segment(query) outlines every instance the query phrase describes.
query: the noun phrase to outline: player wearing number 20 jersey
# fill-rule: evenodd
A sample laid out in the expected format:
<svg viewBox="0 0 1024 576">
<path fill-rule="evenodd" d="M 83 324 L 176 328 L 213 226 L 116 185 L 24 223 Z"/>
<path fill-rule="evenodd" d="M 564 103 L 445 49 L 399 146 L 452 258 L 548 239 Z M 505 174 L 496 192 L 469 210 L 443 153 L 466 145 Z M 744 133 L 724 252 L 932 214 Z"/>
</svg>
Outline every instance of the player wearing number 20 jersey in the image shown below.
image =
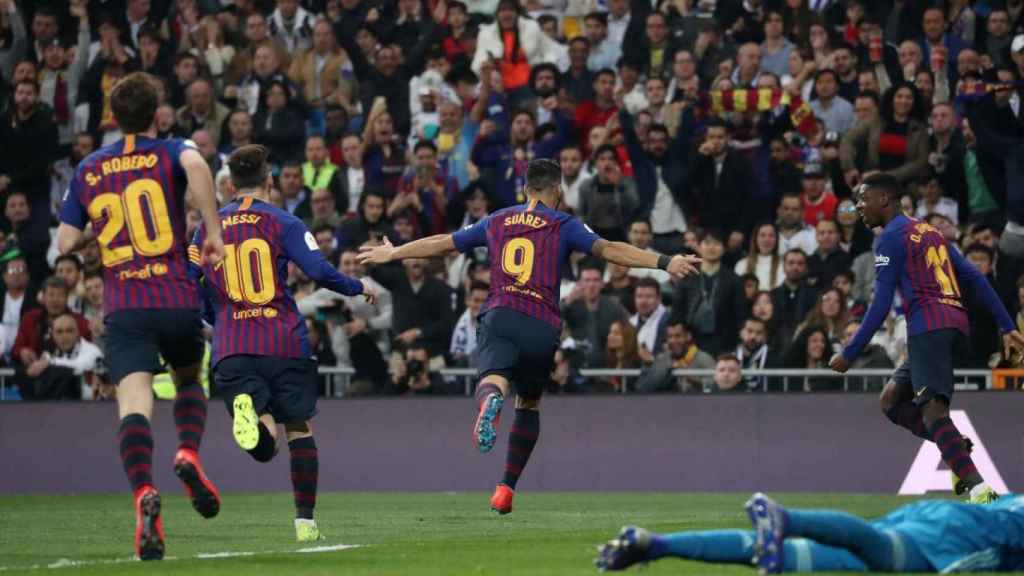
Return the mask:
<svg viewBox="0 0 1024 576">
<path fill-rule="evenodd" d="M 149 420 L 153 405 L 152 376 L 162 370 L 161 355 L 174 371 L 177 390 L 174 411 L 179 443 L 173 466 L 198 512 L 208 519 L 219 512 L 219 495 L 202 470 L 197 453 L 205 425 L 206 401 L 198 376 L 204 351 L 197 289 L 188 272 L 185 191 L 191 189 L 193 202 L 214 229 L 204 251 L 211 258 L 220 258 L 220 236 L 212 178 L 207 165 L 191 141 L 157 139 L 155 121 L 158 96 L 153 78 L 138 72 L 119 80 L 110 95 L 110 106 L 124 138 L 93 153 L 80 163 L 65 195 L 57 238 L 61 253 L 75 252 L 92 238 L 83 231 L 89 222 L 99 246 L 104 273 L 105 355 L 111 380 L 119 386 L 118 400 L 121 423 L 119 438 L 123 465 L 136 497 L 136 552 L 144 560 L 163 558 L 164 547 L 159 495 L 154 487 L 151 470 L 153 440 Z"/>
</svg>

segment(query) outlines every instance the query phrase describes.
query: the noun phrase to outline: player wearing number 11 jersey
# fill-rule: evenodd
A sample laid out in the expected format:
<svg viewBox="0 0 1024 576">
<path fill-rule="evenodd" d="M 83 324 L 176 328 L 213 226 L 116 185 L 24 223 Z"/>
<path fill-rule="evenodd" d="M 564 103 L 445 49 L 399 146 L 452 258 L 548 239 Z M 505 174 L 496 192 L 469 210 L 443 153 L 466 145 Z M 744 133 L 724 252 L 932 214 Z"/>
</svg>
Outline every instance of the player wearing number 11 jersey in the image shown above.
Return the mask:
<svg viewBox="0 0 1024 576">
<path fill-rule="evenodd" d="M 217 262 L 224 254 L 211 174 L 205 161 L 190 140 L 156 140 L 155 117 L 158 99 L 154 78 L 139 72 L 118 81 L 110 96 L 110 108 L 125 138 L 92 153 L 80 163 L 71 182 L 61 210 L 57 244 L 62 253 L 74 252 L 94 240 L 98 241 L 104 273 L 105 353 L 111 379 L 118 387 L 120 457 L 136 498 L 136 552 L 143 561 L 163 558 L 164 546 L 159 494 L 154 488 L 151 470 L 153 440 L 149 423 L 153 405 L 152 375 L 161 370 L 160 355 L 170 364 L 177 390 L 173 413 L 180 442 L 173 466 L 196 510 L 207 519 L 218 514 L 220 502 L 216 487 L 206 479 L 197 455 L 205 425 L 206 401 L 198 376 L 204 351 L 197 287 L 188 277 L 185 195 L 188 188 L 211 233 L 203 247 L 203 257 Z"/>
<path fill-rule="evenodd" d="M 225 244 L 225 257 L 222 263 L 206 263 L 201 270 L 207 296 L 212 300 L 208 316 L 214 327 L 213 357 L 214 379 L 234 420 L 233 432 L 237 444 L 259 462 L 269 462 L 276 454 L 278 422 L 285 426 L 291 460 L 291 473 L 296 511 L 295 528 L 298 541 L 312 541 L 320 538 L 313 516 L 318 478 L 318 454 L 310 422 L 316 411 L 317 371 L 303 318 L 287 286 L 289 260 L 295 263 L 308 277 L 343 295 L 364 295 L 371 302 L 375 296 L 374 288 L 337 272 L 322 255 L 312 234 L 299 219 L 269 203 L 269 191 L 273 184 L 265 147 L 251 145 L 238 148 L 228 160 L 235 199 L 219 211 Z M 188 255 L 198 269 L 205 229 L 200 226 Z"/>
<path fill-rule="evenodd" d="M 559 287 L 562 270 L 572 251 L 586 252 L 623 266 L 664 269 L 677 276 L 694 273 L 697 257 L 663 256 L 619 242 L 605 241 L 574 217 L 557 210 L 562 201 L 561 168 L 551 160 L 536 160 L 528 165 L 525 190 L 529 202 L 492 213 L 472 226 L 458 232 L 416 240 L 396 248 L 386 241 L 383 246 L 364 248 L 359 258 L 364 263 L 383 264 L 394 260 L 440 256 L 456 249 L 462 252 L 486 245 L 492 263 L 490 293 L 480 315 L 477 362 L 480 379 L 476 393 L 477 417 L 473 432 L 473 441 L 481 452 L 490 452 L 496 440 L 498 420 L 505 400 L 514 385 L 517 396 L 515 417 L 509 441 L 504 474 L 491 499 L 491 508 L 500 514 L 510 513 L 515 486 L 539 437 L 539 403 L 543 387 L 549 380 L 560 335 Z"/>
<path fill-rule="evenodd" d="M 965 281 L 998 321 L 1006 348 L 1024 349 L 1024 337 L 1016 329 L 1006 310 L 984 276 L 961 256 L 957 248 L 948 246 L 942 234 L 930 225 L 903 215 L 899 210 L 900 187 L 898 181 L 885 173 L 866 177 L 860 188 L 857 208 L 868 228 L 884 227 L 875 249 L 876 280 L 873 300 L 860 329 L 850 344 L 830 361 L 834 371 L 845 372 L 888 315 L 895 291 L 899 291 L 905 303 L 908 329 L 908 360 L 898 368 L 881 395 L 882 410 L 892 422 L 908 429 L 918 437 L 936 442 L 944 460 L 957 478 L 957 493 L 970 492 L 972 501 L 982 503 L 994 500 L 997 496 L 985 483 L 975 467 L 963 438 L 949 417 L 949 406 L 954 391 L 953 378 L 954 359 L 965 346 L 969 328 L 960 282 Z"/>
</svg>

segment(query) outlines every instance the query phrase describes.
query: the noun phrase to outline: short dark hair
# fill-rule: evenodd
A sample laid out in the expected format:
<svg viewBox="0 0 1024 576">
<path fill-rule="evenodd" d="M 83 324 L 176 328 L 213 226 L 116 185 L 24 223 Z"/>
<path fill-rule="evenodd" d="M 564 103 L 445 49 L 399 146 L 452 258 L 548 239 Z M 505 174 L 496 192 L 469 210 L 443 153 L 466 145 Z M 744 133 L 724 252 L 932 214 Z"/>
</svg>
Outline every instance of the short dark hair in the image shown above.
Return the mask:
<svg viewBox="0 0 1024 576">
<path fill-rule="evenodd" d="M 549 159 L 540 159 L 530 162 L 527 168 L 526 181 L 526 189 L 542 193 L 561 184 L 562 178 L 561 168 L 557 162 Z"/>
<path fill-rule="evenodd" d="M 489 292 L 490 288 L 486 283 L 477 281 L 473 281 L 470 285 L 469 292 L 471 293 L 475 291 L 480 291 Z"/>
<path fill-rule="evenodd" d="M 154 26 L 147 23 L 142 26 L 138 34 L 138 40 L 140 43 L 143 38 L 148 38 L 157 43 L 162 45 L 164 42 L 158 31 Z"/>
<path fill-rule="evenodd" d="M 647 226 L 648 230 L 652 230 L 651 224 L 649 220 L 641 217 L 638 217 L 629 222 L 627 230 L 631 229 L 635 224 L 643 224 Z"/>
<path fill-rule="evenodd" d="M 592 77 L 592 83 L 595 82 L 603 76 L 610 76 L 613 82 L 615 81 L 616 77 L 615 71 L 610 68 L 602 68 L 594 73 Z"/>
<path fill-rule="evenodd" d="M 599 145 L 593 152 L 593 156 L 595 159 L 599 157 L 604 154 L 608 153 L 612 154 L 614 158 L 618 161 L 618 152 L 615 146 L 611 144 L 606 144 Z"/>
<path fill-rule="evenodd" d="M 800 248 L 791 248 L 785 252 L 783 256 L 784 261 L 789 255 L 793 254 L 797 254 L 802 257 L 806 261 L 808 257 L 805 251 Z"/>
<path fill-rule="evenodd" d="M 862 185 L 863 190 L 868 188 L 882 190 L 889 196 L 891 200 L 898 202 L 903 192 L 900 182 L 895 177 L 887 173 L 882 172 L 873 174 L 864 178 Z"/>
<path fill-rule="evenodd" d="M 595 270 L 603 276 L 603 267 L 600 261 L 595 258 L 587 258 L 580 262 L 579 267 L 579 277 L 581 278 L 584 271 L 589 270 Z"/>
<path fill-rule="evenodd" d="M 845 277 L 852 285 L 856 280 L 856 274 L 851 270 L 842 270 L 836 274 L 835 278 Z"/>
<path fill-rule="evenodd" d="M 417 141 L 413 149 L 413 154 L 417 153 L 420 149 L 427 148 L 434 152 L 436 156 L 438 152 L 437 146 L 430 140 L 424 138 Z"/>
<path fill-rule="evenodd" d="M 57 276 L 50 276 L 44 281 L 43 288 L 44 290 L 52 288 L 58 288 L 65 291 L 65 294 L 69 292 L 70 288 L 65 281 L 61 278 Z"/>
<path fill-rule="evenodd" d="M 238 148 L 229 156 L 228 163 L 232 183 L 236 189 L 258 188 L 263 186 L 270 171 L 270 167 L 267 162 L 268 150 L 260 145 L 246 145 Z"/>
<path fill-rule="evenodd" d="M 767 322 L 763 319 L 756 316 L 750 315 L 745 318 L 743 325 L 744 325 L 748 322 L 753 322 L 761 324 L 763 327 L 767 328 Z"/>
<path fill-rule="evenodd" d="M 54 266 L 54 270 L 62 262 L 69 262 L 73 264 L 79 272 L 83 267 L 82 263 L 78 256 L 73 254 L 64 254 L 59 256 L 55 259 Z"/>
<path fill-rule="evenodd" d="M 995 252 L 989 247 L 987 245 L 976 242 L 966 247 L 964 251 L 964 258 L 968 257 L 971 253 L 981 253 L 987 256 L 990 262 L 993 262 L 995 258 Z"/>
<path fill-rule="evenodd" d="M 725 361 L 726 362 L 733 362 L 741 366 L 742 364 L 736 354 L 732 353 L 725 353 L 719 355 L 716 359 L 716 363 Z"/>
<path fill-rule="evenodd" d="M 597 22 L 606 27 L 607 27 L 608 23 L 607 13 L 595 11 L 591 11 L 584 16 L 584 22 L 589 21 L 593 21 Z"/>
<path fill-rule="evenodd" d="M 669 129 L 664 124 L 658 123 L 654 123 L 649 126 L 647 130 L 648 136 L 655 132 L 664 134 L 667 139 L 670 135 Z M 659 77 L 655 77 L 651 78 L 664 81 Z"/>
<path fill-rule="evenodd" d="M 448 3 L 448 9 L 449 11 L 453 9 L 461 10 L 464 14 L 468 14 L 468 9 L 467 5 L 463 2 L 459 0 L 454 0 Z"/>
<path fill-rule="evenodd" d="M 725 244 L 723 236 L 721 231 L 713 228 L 708 229 L 704 230 L 700 237 L 700 243 L 706 240 L 715 241 L 723 245 Z"/>
<path fill-rule="evenodd" d="M 825 75 L 831 75 L 838 85 L 839 81 L 838 73 L 834 70 L 830 68 L 823 68 L 816 73 L 814 77 L 814 81 L 815 85 L 820 78 Z"/>
<path fill-rule="evenodd" d="M 135 72 L 118 81 L 113 90 L 110 99 L 112 112 L 123 134 L 133 134 L 146 132 L 153 123 L 158 105 L 158 95 L 154 79 L 148 74 L 141 72 Z"/>
<path fill-rule="evenodd" d="M 322 221 L 314 225 L 312 232 L 314 237 L 322 232 L 329 232 L 333 234 L 334 230 L 332 226 L 328 222 Z"/>
<path fill-rule="evenodd" d="M 681 316 L 675 316 L 670 318 L 666 326 L 667 327 L 680 326 L 686 331 L 692 334 L 693 331 L 691 327 Z"/>
<path fill-rule="evenodd" d="M 876 108 L 880 106 L 880 95 L 876 91 L 872 90 L 864 90 L 857 95 L 855 99 L 867 99 L 871 100 L 875 104 Z"/>
<path fill-rule="evenodd" d="M 637 283 L 635 289 L 644 288 L 653 288 L 657 293 L 660 297 L 661 291 L 661 287 L 657 280 L 653 278 L 648 276 L 640 279 Z"/>
</svg>

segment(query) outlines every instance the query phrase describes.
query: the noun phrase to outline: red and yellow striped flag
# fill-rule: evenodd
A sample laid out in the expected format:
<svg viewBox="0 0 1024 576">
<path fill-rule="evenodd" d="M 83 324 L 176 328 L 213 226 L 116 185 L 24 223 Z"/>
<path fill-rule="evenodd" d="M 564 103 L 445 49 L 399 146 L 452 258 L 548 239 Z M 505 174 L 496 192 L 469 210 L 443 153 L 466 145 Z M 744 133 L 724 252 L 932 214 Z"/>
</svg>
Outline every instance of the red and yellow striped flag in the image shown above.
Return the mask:
<svg viewBox="0 0 1024 576">
<path fill-rule="evenodd" d="M 760 89 L 739 89 L 719 91 L 710 91 L 703 100 L 712 115 L 718 115 L 729 112 L 759 112 L 768 111 L 780 106 L 785 106 L 789 108 L 791 121 L 795 129 L 805 136 L 809 136 L 815 128 L 813 112 L 808 104 L 799 96 L 792 97 L 790 93 L 777 88 L 764 88 Z"/>
</svg>

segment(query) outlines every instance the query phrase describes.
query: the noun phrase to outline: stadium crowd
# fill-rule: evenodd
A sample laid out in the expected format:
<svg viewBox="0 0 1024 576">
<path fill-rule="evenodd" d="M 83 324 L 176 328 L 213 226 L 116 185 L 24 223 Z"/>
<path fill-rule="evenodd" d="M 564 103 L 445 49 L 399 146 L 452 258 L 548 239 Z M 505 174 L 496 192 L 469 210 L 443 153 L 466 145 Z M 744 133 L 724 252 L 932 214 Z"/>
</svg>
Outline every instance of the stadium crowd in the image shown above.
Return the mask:
<svg viewBox="0 0 1024 576">
<path fill-rule="evenodd" d="M 318 289 L 293 266 L 289 279 L 321 364 L 355 367 L 347 394 L 461 393 L 462 386 L 439 375 L 441 366 L 473 366 L 478 312 L 486 297 L 493 258 L 479 251 L 441 261 L 413 261 L 366 270 L 355 260 L 360 246 L 387 238 L 397 243 L 470 225 L 493 210 L 521 202 L 526 163 L 535 158 L 556 158 L 564 172 L 564 206 L 604 237 L 669 254 L 691 251 L 702 256 L 701 275 L 676 282 L 659 270 L 628 270 L 575 255 L 562 280 L 564 337 L 552 376 L 551 392 L 766 390 L 771 380 L 740 377 L 740 368 L 825 368 L 832 353 L 852 337 L 872 295 L 874 235 L 858 219 L 852 192 L 864 174 L 881 169 L 904 183 L 903 211 L 941 230 L 992 282 L 1024 330 L 1024 30 L 1024 0 L 871 1 L 859 0 L 249 0 L 0 0 L 0 196 L 2 200 L 2 355 L 23 398 L 105 398 L 114 393 L 103 377 L 103 283 L 99 248 L 94 243 L 76 256 L 58 256 L 53 238 L 60 201 L 77 163 L 93 150 L 121 138 L 108 101 L 116 80 L 134 70 L 151 72 L 163 86 L 157 120 L 160 136 L 191 138 L 212 167 L 220 201 L 227 202 L 225 155 L 244 143 L 267 145 L 274 163 L 274 201 L 308 223 L 320 248 L 346 275 L 371 277 L 383 294 L 376 304 Z M 987 313 L 970 304 L 972 338 L 961 367 L 1015 366 L 1021 359 L 1001 357 L 999 331 Z M 906 356 L 905 322 L 896 311 L 854 367 L 892 367 Z M 580 368 L 642 368 L 641 378 L 583 379 Z M 672 368 L 716 368 L 715 381 L 673 377 Z M 840 380 L 808 380 L 807 390 L 836 388 Z M 959 291 L 942 262 L 930 270 Z"/>
</svg>

